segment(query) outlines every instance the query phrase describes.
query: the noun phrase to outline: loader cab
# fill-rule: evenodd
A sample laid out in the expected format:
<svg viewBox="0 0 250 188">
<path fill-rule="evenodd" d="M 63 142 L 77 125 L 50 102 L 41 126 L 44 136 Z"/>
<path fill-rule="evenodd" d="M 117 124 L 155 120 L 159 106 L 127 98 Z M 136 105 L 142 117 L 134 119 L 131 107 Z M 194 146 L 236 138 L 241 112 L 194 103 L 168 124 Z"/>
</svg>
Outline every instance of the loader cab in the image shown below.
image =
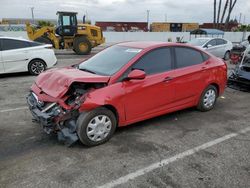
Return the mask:
<svg viewBox="0 0 250 188">
<path fill-rule="evenodd" d="M 57 12 L 58 18 L 58 22 L 56 30 L 56 34 L 58 34 L 60 36 L 74 36 L 77 32 L 77 13 L 75 12 Z"/>
</svg>

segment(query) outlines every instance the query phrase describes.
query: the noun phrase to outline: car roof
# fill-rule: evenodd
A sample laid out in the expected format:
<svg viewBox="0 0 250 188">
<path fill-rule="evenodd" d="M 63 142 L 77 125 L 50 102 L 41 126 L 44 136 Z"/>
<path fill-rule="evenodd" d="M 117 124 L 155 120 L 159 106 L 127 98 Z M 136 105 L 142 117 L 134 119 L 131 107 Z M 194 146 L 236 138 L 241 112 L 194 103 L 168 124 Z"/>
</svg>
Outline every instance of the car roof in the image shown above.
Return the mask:
<svg viewBox="0 0 250 188">
<path fill-rule="evenodd" d="M 209 40 L 216 39 L 221 39 L 226 40 L 226 39 L 218 37 L 198 37 L 193 39 L 197 39 L 200 40 L 198 39 L 204 40 L 205 39 Z"/>
<path fill-rule="evenodd" d="M 130 42 L 124 42 L 116 44 L 116 45 L 121 46 L 123 46 L 133 48 L 145 49 L 150 48 L 165 46 L 190 46 L 185 44 L 179 43 L 167 42 L 151 41 L 132 41 Z"/>
<path fill-rule="evenodd" d="M 4 36 L 0 36 L 0 39 L 10 39 L 23 41 L 32 42 L 32 41 L 19 37 L 10 37 Z"/>
</svg>

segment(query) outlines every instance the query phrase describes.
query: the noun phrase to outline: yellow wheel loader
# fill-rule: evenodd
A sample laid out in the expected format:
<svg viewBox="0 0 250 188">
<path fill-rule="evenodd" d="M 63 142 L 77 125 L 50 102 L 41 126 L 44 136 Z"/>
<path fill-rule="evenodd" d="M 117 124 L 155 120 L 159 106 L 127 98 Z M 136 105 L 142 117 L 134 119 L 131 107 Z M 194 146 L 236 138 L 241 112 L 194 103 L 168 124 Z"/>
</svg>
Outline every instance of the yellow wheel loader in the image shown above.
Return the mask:
<svg viewBox="0 0 250 188">
<path fill-rule="evenodd" d="M 58 24 L 56 28 L 47 26 L 39 28 L 34 26 L 29 23 L 26 23 L 26 28 L 29 39 L 41 43 L 52 44 L 55 49 L 73 49 L 76 54 L 82 55 L 86 55 L 90 53 L 91 49 L 105 42 L 101 28 L 99 27 L 88 24 L 77 24 L 77 12 L 57 12 L 58 18 Z"/>
</svg>

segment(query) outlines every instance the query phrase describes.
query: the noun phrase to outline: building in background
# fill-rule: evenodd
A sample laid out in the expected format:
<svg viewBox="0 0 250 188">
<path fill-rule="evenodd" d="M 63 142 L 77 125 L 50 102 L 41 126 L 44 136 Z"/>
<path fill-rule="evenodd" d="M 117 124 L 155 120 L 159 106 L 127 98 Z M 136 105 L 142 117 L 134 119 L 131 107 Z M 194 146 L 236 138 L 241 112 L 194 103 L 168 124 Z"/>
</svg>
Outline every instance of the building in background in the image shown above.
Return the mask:
<svg viewBox="0 0 250 188">
<path fill-rule="evenodd" d="M 150 26 L 150 30 L 153 32 L 189 32 L 199 28 L 199 24 L 197 23 L 177 23 L 161 22 L 153 22 Z"/>
<path fill-rule="evenodd" d="M 103 31 L 114 32 L 144 32 L 148 31 L 147 26 L 147 22 L 103 22 L 97 21 L 95 25 L 101 27 L 101 28 Z"/>
</svg>

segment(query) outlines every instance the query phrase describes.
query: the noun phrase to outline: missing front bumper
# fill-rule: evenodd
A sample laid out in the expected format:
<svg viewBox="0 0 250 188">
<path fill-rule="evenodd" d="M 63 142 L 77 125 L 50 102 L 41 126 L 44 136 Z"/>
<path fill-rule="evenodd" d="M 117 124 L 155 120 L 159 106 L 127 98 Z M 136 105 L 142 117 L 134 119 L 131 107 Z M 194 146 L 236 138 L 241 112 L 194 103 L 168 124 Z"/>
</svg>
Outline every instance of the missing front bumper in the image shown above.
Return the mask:
<svg viewBox="0 0 250 188">
<path fill-rule="evenodd" d="M 58 140 L 63 142 L 67 145 L 69 146 L 76 142 L 78 139 L 78 137 L 76 133 L 76 120 L 72 119 L 65 120 L 61 122 L 56 122 L 55 119 L 59 117 L 59 115 L 58 106 L 52 105 L 53 108 L 48 110 L 43 110 L 45 109 L 41 107 L 41 103 L 38 99 L 34 93 L 30 93 L 27 97 L 27 102 L 30 110 L 33 117 L 33 121 L 37 122 L 38 123 L 42 126 L 44 131 L 48 134 L 53 133 L 51 132 L 57 133 Z"/>
</svg>

